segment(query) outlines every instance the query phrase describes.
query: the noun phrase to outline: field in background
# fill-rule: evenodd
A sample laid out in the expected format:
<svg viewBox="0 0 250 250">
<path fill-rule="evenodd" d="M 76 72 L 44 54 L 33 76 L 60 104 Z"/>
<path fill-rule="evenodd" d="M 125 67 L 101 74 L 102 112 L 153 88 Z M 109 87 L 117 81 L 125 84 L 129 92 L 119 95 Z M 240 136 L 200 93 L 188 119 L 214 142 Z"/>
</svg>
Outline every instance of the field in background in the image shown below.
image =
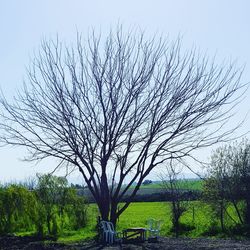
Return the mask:
<svg viewBox="0 0 250 250">
<path fill-rule="evenodd" d="M 144 201 L 153 202 L 162 201 L 166 200 L 165 193 L 166 193 L 166 189 L 163 185 L 161 181 L 155 181 L 150 184 L 145 185 L 141 185 L 141 186 L 136 195 L 133 201 L 136 202 L 140 202 Z M 189 191 L 193 192 L 190 195 L 190 200 L 198 199 L 196 198 L 198 197 L 194 195 L 198 194 L 201 190 L 202 191 L 203 180 L 197 179 L 188 179 L 186 180 L 179 180 L 178 183 L 179 188 L 183 190 L 184 191 Z M 83 190 L 79 189 L 77 193 L 82 194 L 86 196 L 88 200 L 92 203 L 95 202 L 93 197 L 89 190 L 87 188 Z M 133 186 L 127 191 L 127 195 L 131 194 L 133 190 Z"/>
<path fill-rule="evenodd" d="M 186 180 L 179 180 L 178 182 L 178 186 L 180 189 L 193 190 L 202 190 L 202 188 L 203 180 L 193 179 L 190 179 Z M 155 189 L 162 189 L 164 187 L 161 181 L 154 181 L 153 183 L 146 185 L 141 185 L 140 189 L 150 188 Z"/>
</svg>

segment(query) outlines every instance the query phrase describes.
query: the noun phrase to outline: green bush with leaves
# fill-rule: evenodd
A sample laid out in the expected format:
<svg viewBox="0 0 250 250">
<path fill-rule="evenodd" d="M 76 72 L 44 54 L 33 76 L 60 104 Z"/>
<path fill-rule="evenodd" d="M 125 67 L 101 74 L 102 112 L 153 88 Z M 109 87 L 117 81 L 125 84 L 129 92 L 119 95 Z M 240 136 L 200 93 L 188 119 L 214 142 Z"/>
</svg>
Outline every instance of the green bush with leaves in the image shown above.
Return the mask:
<svg viewBox="0 0 250 250">
<path fill-rule="evenodd" d="M 25 188 L 19 185 L 11 185 L 7 187 L 1 187 L 0 190 L 0 233 L 2 234 L 11 233 L 17 231 L 27 231 L 33 229 L 33 222 L 36 216 L 36 212 L 35 209 L 37 201 L 34 193 L 29 191 Z"/>
<path fill-rule="evenodd" d="M 37 235 L 42 238 L 48 235 L 56 239 L 65 229 L 72 229 L 76 230 L 85 226 L 87 218 L 87 205 L 86 200 L 84 197 L 77 195 L 76 190 L 68 187 L 68 183 L 66 178 L 49 175 L 38 175 L 38 180 L 36 188 L 33 190 L 29 190 L 22 185 L 9 185 L 0 187 L 0 234 L 4 235 L 5 234 L 17 232 L 36 232 Z"/>
<path fill-rule="evenodd" d="M 68 183 L 66 178 L 54 176 L 49 174 L 45 175 L 38 176 L 38 184 L 35 192 L 36 192 L 38 201 L 44 212 L 43 211 L 44 218 L 41 219 L 46 225 L 45 227 L 40 225 L 40 221 L 37 221 L 38 234 L 47 234 L 57 238 L 64 228 L 77 229 L 86 226 L 86 200 L 82 197 L 78 196 L 75 190 L 68 187 Z M 39 230 L 43 230 L 43 232 L 39 232 Z M 44 232 L 44 227 L 46 229 Z"/>
<path fill-rule="evenodd" d="M 87 222 L 87 202 L 85 198 L 77 195 L 76 190 L 72 189 L 68 189 L 67 203 L 68 205 L 66 208 L 67 215 L 68 215 L 71 222 L 71 224 L 74 230 L 76 230 L 86 226 Z"/>
</svg>

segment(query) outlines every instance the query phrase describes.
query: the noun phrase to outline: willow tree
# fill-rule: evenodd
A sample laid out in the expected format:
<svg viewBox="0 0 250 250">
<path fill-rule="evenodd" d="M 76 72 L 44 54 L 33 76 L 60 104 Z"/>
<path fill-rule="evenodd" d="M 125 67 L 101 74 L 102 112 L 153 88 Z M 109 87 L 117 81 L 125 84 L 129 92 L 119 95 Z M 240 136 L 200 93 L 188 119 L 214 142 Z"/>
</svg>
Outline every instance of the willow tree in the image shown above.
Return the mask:
<svg viewBox="0 0 250 250">
<path fill-rule="evenodd" d="M 223 126 L 230 116 L 229 112 L 239 96 L 239 91 L 243 86 L 240 82 L 241 71 L 235 68 L 234 65 L 220 66 L 205 56 L 203 57 L 194 50 L 182 53 L 180 41 L 168 42 L 164 39 L 155 37 L 150 40 L 137 31 L 127 33 L 118 28 L 115 32 L 111 31 L 108 35 L 97 35 L 93 32 L 85 40 L 78 34 L 75 45 L 67 46 L 57 40 L 43 41 L 40 49 L 29 67 L 24 87 L 12 102 L 2 96 L 1 101 L 2 110 L 1 119 L 1 141 L 6 144 L 22 146 L 28 150 L 27 159 L 37 161 L 47 158 L 54 158 L 78 169 L 97 203 L 102 219 L 115 223 L 120 214 L 127 208 L 144 180 L 152 170 L 173 158 L 192 157 L 192 152 L 198 148 L 211 145 L 222 140 L 232 132 L 223 130 Z M 127 194 L 130 188 L 129 197 L 125 203 L 118 205 L 122 198 Z"/>
</svg>

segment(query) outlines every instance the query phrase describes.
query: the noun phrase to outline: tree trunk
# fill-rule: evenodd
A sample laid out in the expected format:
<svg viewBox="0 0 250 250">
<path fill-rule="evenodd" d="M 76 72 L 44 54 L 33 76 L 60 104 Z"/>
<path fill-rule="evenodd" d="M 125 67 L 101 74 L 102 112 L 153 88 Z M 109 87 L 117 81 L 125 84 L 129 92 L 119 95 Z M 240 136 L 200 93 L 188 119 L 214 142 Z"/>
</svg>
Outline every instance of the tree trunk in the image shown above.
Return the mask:
<svg viewBox="0 0 250 250">
<path fill-rule="evenodd" d="M 224 222 L 224 206 L 222 201 L 220 204 L 220 220 L 221 228 L 223 232 L 225 231 Z"/>
<path fill-rule="evenodd" d="M 238 206 L 237 207 L 237 203 L 233 198 L 232 202 L 237 214 L 239 219 L 241 223 L 242 224 L 243 224 L 243 220 L 240 213 Z"/>
<path fill-rule="evenodd" d="M 102 198 L 101 202 L 101 206 L 99 206 L 99 210 L 101 215 L 101 220 L 108 221 L 109 219 L 109 207 L 108 205 L 110 204 L 105 204 L 105 200 Z"/>
<path fill-rule="evenodd" d="M 246 225 L 250 225 L 250 202 L 248 199 L 246 202 L 245 218 L 245 223 Z"/>
<path fill-rule="evenodd" d="M 175 233 L 175 237 L 178 238 L 179 236 L 179 222 L 178 209 L 177 205 L 178 206 L 177 202 L 174 200 L 172 200 L 172 215 L 173 219 L 172 217 L 173 228 Z"/>
<path fill-rule="evenodd" d="M 118 220 L 117 213 L 117 202 L 112 202 L 111 205 L 110 217 L 110 221 L 113 223 L 114 227 L 115 228 L 116 228 L 117 218 Z"/>
<path fill-rule="evenodd" d="M 109 188 L 108 186 L 106 173 L 102 173 L 101 179 L 101 183 L 100 188 L 101 194 L 100 201 L 98 203 L 99 208 L 101 216 L 101 219 L 107 221 L 109 220 L 110 206 L 110 201 Z"/>
<path fill-rule="evenodd" d="M 179 222 L 177 218 L 175 228 L 175 237 L 178 238 L 179 236 Z"/>
</svg>

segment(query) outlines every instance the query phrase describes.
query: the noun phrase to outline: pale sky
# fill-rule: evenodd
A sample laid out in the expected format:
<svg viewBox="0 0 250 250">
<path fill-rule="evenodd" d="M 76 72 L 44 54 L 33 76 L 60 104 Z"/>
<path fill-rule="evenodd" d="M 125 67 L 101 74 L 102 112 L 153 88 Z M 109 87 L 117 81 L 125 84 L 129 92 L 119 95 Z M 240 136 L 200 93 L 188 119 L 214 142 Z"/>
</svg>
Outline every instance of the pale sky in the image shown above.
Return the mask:
<svg viewBox="0 0 250 250">
<path fill-rule="evenodd" d="M 42 38 L 53 38 L 58 34 L 60 39 L 69 43 L 75 41 L 76 30 L 87 35 L 88 29 L 93 28 L 106 32 L 110 27 L 114 27 L 119 23 L 128 28 L 139 27 L 149 34 L 161 34 L 175 40 L 179 34 L 183 37 L 183 47 L 188 50 L 195 46 L 212 58 L 216 53 L 218 61 L 236 59 L 239 65 L 245 65 L 245 71 L 241 81 L 250 82 L 250 14 L 250 1 L 246 0 L 162 0 L 81 0 L 36 0 L 0 0 L 0 30 L 1 34 L 0 45 L 0 88 L 10 100 L 21 87 L 26 74 L 25 67 L 29 65 L 30 58 L 34 56 L 34 51 L 38 50 Z M 23 148 L 0 148 L 0 166 L 1 170 L 0 181 L 18 180 L 52 168 L 54 164 L 53 160 L 36 166 L 20 161 L 25 152 Z M 235 124 L 250 110 L 250 91 L 247 91 L 245 100 L 239 106 L 234 120 Z M 249 116 L 239 133 L 247 132 L 250 127 L 250 118 Z M 208 157 L 211 150 L 206 150 Z"/>
</svg>

